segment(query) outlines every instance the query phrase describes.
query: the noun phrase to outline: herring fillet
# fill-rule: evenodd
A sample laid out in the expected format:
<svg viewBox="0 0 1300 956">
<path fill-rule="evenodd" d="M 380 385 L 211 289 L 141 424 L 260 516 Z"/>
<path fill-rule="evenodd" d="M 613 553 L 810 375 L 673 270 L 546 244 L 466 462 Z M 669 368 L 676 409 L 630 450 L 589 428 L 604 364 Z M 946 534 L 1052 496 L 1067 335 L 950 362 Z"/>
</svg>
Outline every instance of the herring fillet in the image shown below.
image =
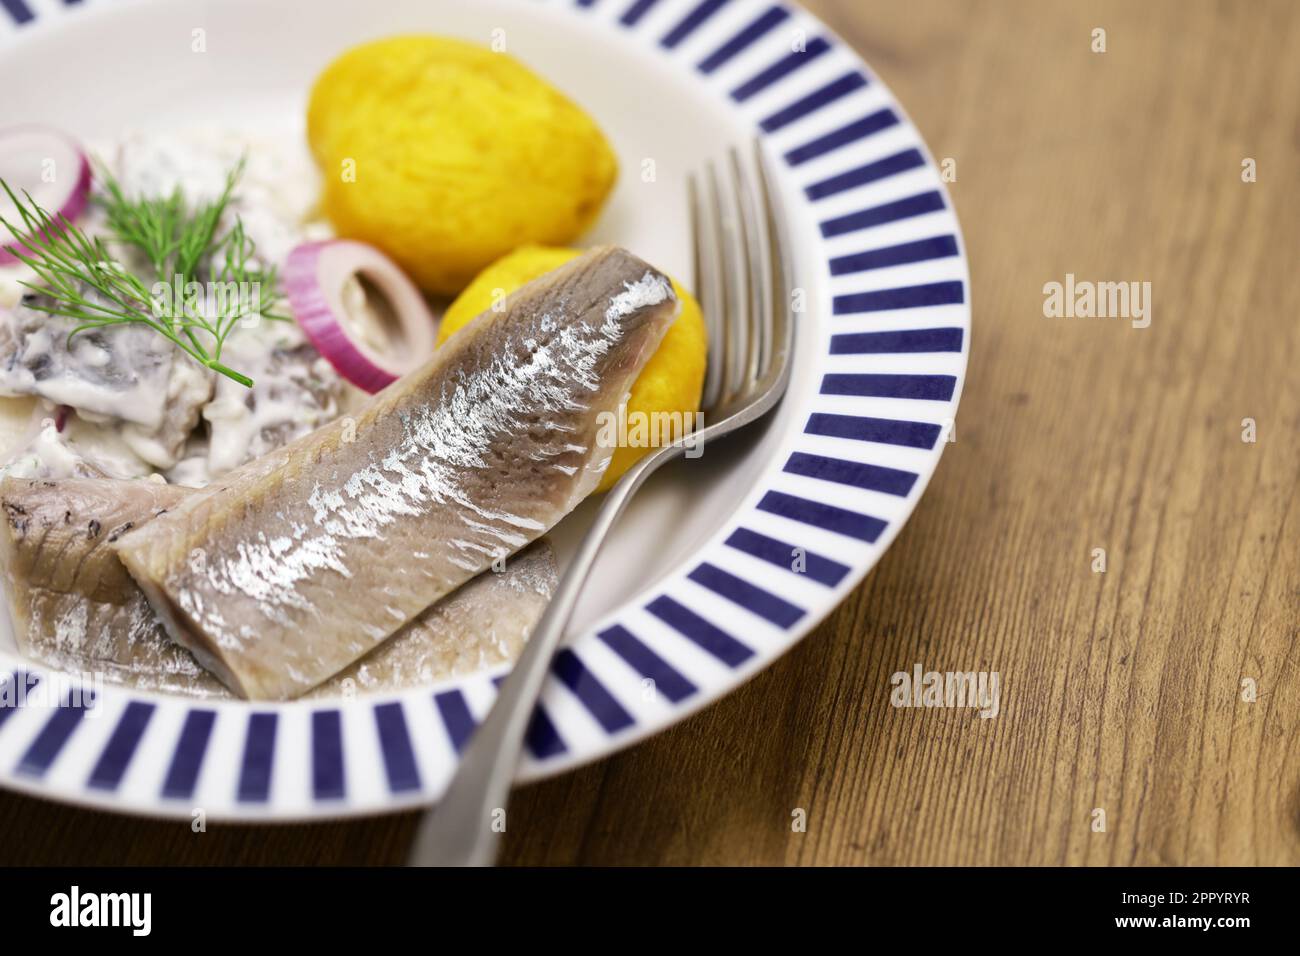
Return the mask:
<svg viewBox="0 0 1300 956">
<path fill-rule="evenodd" d="M 624 249 L 598 248 L 527 285 L 453 335 L 424 366 L 385 389 L 354 419 L 340 419 L 248 465 L 117 542 L 117 552 L 174 637 L 239 695 L 252 699 L 283 699 L 300 695 L 358 659 L 434 602 L 490 565 L 495 558 L 513 553 L 551 528 L 596 487 L 613 451 L 596 442 L 604 415 L 616 413 L 678 310 L 669 279 Z"/>
<path fill-rule="evenodd" d="M 4 512 L 0 533 L 0 555 L 15 638 L 21 652 L 40 662 L 66 672 L 98 674 L 110 682 L 199 696 L 223 695 L 224 687 L 197 664 L 192 655 L 169 639 L 149 604 L 112 549 L 111 543 L 131 528 L 148 521 L 194 492 L 160 482 L 81 478 L 53 481 L 6 478 L 0 484 L 0 508 Z"/>
<path fill-rule="evenodd" d="M 111 547 L 118 538 L 176 505 L 194 493 L 193 489 L 153 481 L 80 478 L 52 480 L 5 477 L 0 484 L 0 507 L 4 512 L 6 534 L 0 536 L 0 558 L 9 582 L 64 593 L 76 593 L 97 601 L 122 604 L 137 587 Z"/>
<path fill-rule="evenodd" d="M 486 570 L 430 607 L 405 628 L 304 696 L 311 698 L 338 696 L 357 690 L 373 692 L 425 686 L 448 677 L 470 673 L 515 660 L 549 602 L 559 579 L 553 550 L 547 538 L 539 539 L 506 561 L 502 570 Z"/>
<path fill-rule="evenodd" d="M 105 479 L 40 481 L 6 478 L 0 485 L 0 507 L 5 515 L 0 531 L 0 553 L 19 650 L 39 662 L 70 673 L 95 673 L 112 683 L 200 698 L 231 697 L 231 692 L 167 635 L 151 607 L 107 543 L 127 528 L 143 524 L 196 491 L 154 482 Z M 549 600 L 557 580 L 554 552 L 543 538 L 506 562 L 504 568 L 483 573 L 425 611 L 406 628 L 309 694 L 313 697 L 335 696 L 357 690 L 372 692 L 414 687 L 515 659 Z"/>
</svg>

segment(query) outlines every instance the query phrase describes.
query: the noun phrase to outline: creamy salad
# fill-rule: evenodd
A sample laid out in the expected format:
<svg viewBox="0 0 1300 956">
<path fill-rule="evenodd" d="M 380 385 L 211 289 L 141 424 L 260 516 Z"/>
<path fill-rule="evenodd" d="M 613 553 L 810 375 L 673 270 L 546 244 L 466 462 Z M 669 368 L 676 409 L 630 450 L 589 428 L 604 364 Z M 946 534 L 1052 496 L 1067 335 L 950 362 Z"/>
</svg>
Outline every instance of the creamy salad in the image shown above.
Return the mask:
<svg viewBox="0 0 1300 956">
<path fill-rule="evenodd" d="M 70 477 L 152 478 L 195 488 L 312 430 L 359 403 L 362 394 L 342 379 L 293 322 L 256 316 L 240 320 L 226 342 L 221 359 L 254 381 L 251 388 L 201 366 L 145 325 L 130 324 L 85 330 L 68 341 L 65 328 L 36 307 L 42 298 L 20 283 L 36 277 L 20 263 L 0 268 L 0 471 L 15 477 L 56 479 Z M 314 215 L 319 176 L 303 148 L 227 134 L 195 132 L 186 134 L 133 134 L 111 143 L 92 144 L 90 151 L 129 196 L 166 196 L 178 189 L 190 206 L 215 200 L 226 187 L 232 169 L 243 163 L 237 187 L 223 213 L 218 232 L 226 232 L 240 222 L 261 264 L 280 266 L 295 245 L 330 237 L 331 229 Z M 90 237 L 107 233 L 104 210 L 92 202 L 77 224 Z M 369 300 L 356 277 L 347 284 L 349 307 L 364 316 Z M 147 267 L 116 246 L 113 250 L 134 267 Z"/>
</svg>

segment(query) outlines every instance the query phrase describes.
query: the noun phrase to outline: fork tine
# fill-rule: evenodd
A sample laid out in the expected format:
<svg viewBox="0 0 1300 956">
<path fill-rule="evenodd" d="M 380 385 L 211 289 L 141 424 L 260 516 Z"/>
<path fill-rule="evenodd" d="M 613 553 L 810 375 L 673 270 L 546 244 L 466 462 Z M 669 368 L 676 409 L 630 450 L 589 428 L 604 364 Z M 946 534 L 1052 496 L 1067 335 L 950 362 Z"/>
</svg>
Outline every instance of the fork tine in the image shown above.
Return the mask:
<svg viewBox="0 0 1300 956">
<path fill-rule="evenodd" d="M 770 270 L 765 282 L 770 293 L 766 335 L 766 353 L 768 360 L 761 373 L 765 379 L 774 372 L 778 375 L 789 374 L 788 356 L 793 346 L 793 323 L 790 281 L 793 274 L 784 211 L 775 197 L 769 160 L 759 139 L 754 138 L 753 148 L 763 215 L 766 225 L 767 255 L 764 261 Z"/>
<path fill-rule="evenodd" d="M 722 302 L 721 324 L 725 347 L 722 363 L 723 373 L 719 399 L 724 406 L 732 401 L 744 385 L 745 342 L 747 337 L 747 323 L 749 287 L 746 275 L 748 269 L 747 256 L 734 179 L 728 176 L 728 188 L 722 189 L 716 166 L 710 161 L 708 167 L 715 217 L 717 245 L 720 251 Z"/>
<path fill-rule="evenodd" d="M 746 334 L 743 384 L 747 389 L 755 383 L 765 368 L 770 350 L 769 342 L 772 306 L 770 298 L 772 293 L 771 250 L 766 217 L 761 210 L 762 198 L 752 186 L 739 150 L 733 147 L 729 150 L 737 205 L 741 211 L 742 239 L 746 264 L 743 274 L 748 285 L 747 314 L 743 319 Z"/>
<path fill-rule="evenodd" d="M 706 198 L 695 175 L 691 174 L 688 180 L 691 210 L 694 269 L 694 290 L 701 305 L 708 336 L 707 365 L 701 404 L 705 410 L 714 407 L 720 400 L 723 385 L 726 353 L 726 342 L 724 320 L 725 304 L 718 260 L 720 244 L 717 238 L 718 230 L 713 213 L 714 202 L 711 197 L 716 194 L 716 182 L 710 182 L 710 197 Z M 710 181 L 714 178 L 710 169 Z"/>
<path fill-rule="evenodd" d="M 692 226 L 695 283 L 709 334 L 708 364 L 701 407 L 708 411 L 726 410 L 735 400 L 750 397 L 775 381 L 775 376 L 785 371 L 792 338 L 790 307 L 788 244 L 784 240 L 784 221 L 773 194 L 770 168 L 760 140 L 753 139 L 754 178 L 739 149 L 730 148 L 725 188 L 715 163 L 706 162 L 704 189 L 694 174 L 688 178 Z"/>
</svg>

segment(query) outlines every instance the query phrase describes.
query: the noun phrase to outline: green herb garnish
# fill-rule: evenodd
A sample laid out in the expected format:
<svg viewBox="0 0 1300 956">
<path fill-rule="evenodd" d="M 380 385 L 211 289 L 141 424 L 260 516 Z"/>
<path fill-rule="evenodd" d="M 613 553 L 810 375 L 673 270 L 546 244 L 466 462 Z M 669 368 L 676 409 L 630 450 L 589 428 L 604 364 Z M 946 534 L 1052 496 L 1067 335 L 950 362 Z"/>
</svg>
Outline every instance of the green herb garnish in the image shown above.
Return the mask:
<svg viewBox="0 0 1300 956">
<path fill-rule="evenodd" d="M 96 199 L 105 209 L 111 240 L 138 249 L 150 262 L 154 274 L 149 285 L 115 257 L 101 237 L 91 238 L 60 214 L 57 221 L 24 190 L 22 199 L 1 179 L 0 184 L 22 218 L 21 228 L 0 216 L 0 221 L 19 244 L 10 251 L 37 274 L 41 284 L 21 283 L 49 301 L 30 304 L 30 308 L 77 322 L 67 341 L 82 331 L 132 323 L 146 325 L 169 340 L 198 363 L 250 388 L 254 381 L 220 362 L 225 340 L 241 322 L 255 316 L 272 320 L 286 320 L 272 311 L 278 299 L 276 269 L 252 266 L 255 247 L 239 221 L 222 237 L 216 233 L 243 169 L 242 160 L 230 173 L 219 198 L 190 210 L 178 188 L 168 197 L 129 198 L 108 171 L 101 170 L 103 193 Z"/>
</svg>

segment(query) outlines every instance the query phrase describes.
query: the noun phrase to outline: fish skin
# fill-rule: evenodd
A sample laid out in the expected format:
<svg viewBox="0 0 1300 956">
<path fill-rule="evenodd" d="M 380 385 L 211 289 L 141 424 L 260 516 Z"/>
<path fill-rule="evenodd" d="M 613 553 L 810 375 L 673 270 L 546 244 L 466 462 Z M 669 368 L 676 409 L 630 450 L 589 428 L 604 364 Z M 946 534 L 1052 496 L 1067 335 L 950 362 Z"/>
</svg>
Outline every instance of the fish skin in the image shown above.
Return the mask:
<svg viewBox="0 0 1300 956">
<path fill-rule="evenodd" d="M 0 483 L 0 507 L 4 514 L 5 534 L 0 535 L 0 558 L 9 581 L 58 593 L 79 594 L 96 601 L 123 604 L 138 588 L 110 546 L 120 537 L 176 505 L 193 493 L 190 489 L 154 481 L 132 481 L 92 478 L 49 480 L 5 477 Z"/>
<path fill-rule="evenodd" d="M 23 643 L 26 656 L 53 669 L 79 675 L 95 675 L 112 684 L 197 698 L 230 698 L 234 696 L 185 649 L 172 641 L 140 590 L 123 604 L 100 602 L 64 593 L 34 588 L 14 600 L 27 621 Z"/>
<path fill-rule="evenodd" d="M 246 466 L 116 543 L 118 553 L 174 637 L 239 695 L 253 700 L 298 697 L 360 658 L 442 596 L 550 529 L 597 486 L 613 451 L 597 444 L 602 413 L 616 413 L 679 309 L 668 278 L 625 250 L 607 247 L 592 251 L 514 292 L 500 311 L 489 310 L 452 336 L 424 366 L 380 392 L 356 419 L 340 419 Z"/>
<path fill-rule="evenodd" d="M 170 640 L 144 596 L 110 547 L 113 539 L 150 520 L 192 494 L 191 490 L 158 482 L 86 478 L 52 481 L 5 478 L 0 484 L 0 565 L 3 569 L 12 625 L 21 652 L 53 668 L 74 673 L 96 673 L 110 682 L 195 696 L 218 696 L 228 694 L 219 681 L 202 669 L 188 652 Z"/>
<path fill-rule="evenodd" d="M 197 491 L 153 482 L 104 479 L 70 479 L 58 482 L 5 479 L 0 484 L 0 553 L 15 632 L 23 654 L 65 672 L 99 674 L 106 682 L 198 698 L 232 698 L 231 692 L 170 637 L 106 540 L 126 527 L 140 525 Z M 311 698 L 349 696 L 358 690 L 371 693 L 419 686 L 515 659 L 542 614 L 558 580 L 554 551 L 543 538 L 508 560 L 502 569 L 485 572 L 441 600 L 361 660 L 310 692 Z"/>
<path fill-rule="evenodd" d="M 306 698 L 347 696 L 356 691 L 376 692 L 426 686 L 450 677 L 478 671 L 516 660 L 559 583 L 554 552 L 547 538 L 541 538 L 506 560 L 501 570 L 486 570 L 430 607 L 404 629 L 307 694 Z"/>
</svg>

